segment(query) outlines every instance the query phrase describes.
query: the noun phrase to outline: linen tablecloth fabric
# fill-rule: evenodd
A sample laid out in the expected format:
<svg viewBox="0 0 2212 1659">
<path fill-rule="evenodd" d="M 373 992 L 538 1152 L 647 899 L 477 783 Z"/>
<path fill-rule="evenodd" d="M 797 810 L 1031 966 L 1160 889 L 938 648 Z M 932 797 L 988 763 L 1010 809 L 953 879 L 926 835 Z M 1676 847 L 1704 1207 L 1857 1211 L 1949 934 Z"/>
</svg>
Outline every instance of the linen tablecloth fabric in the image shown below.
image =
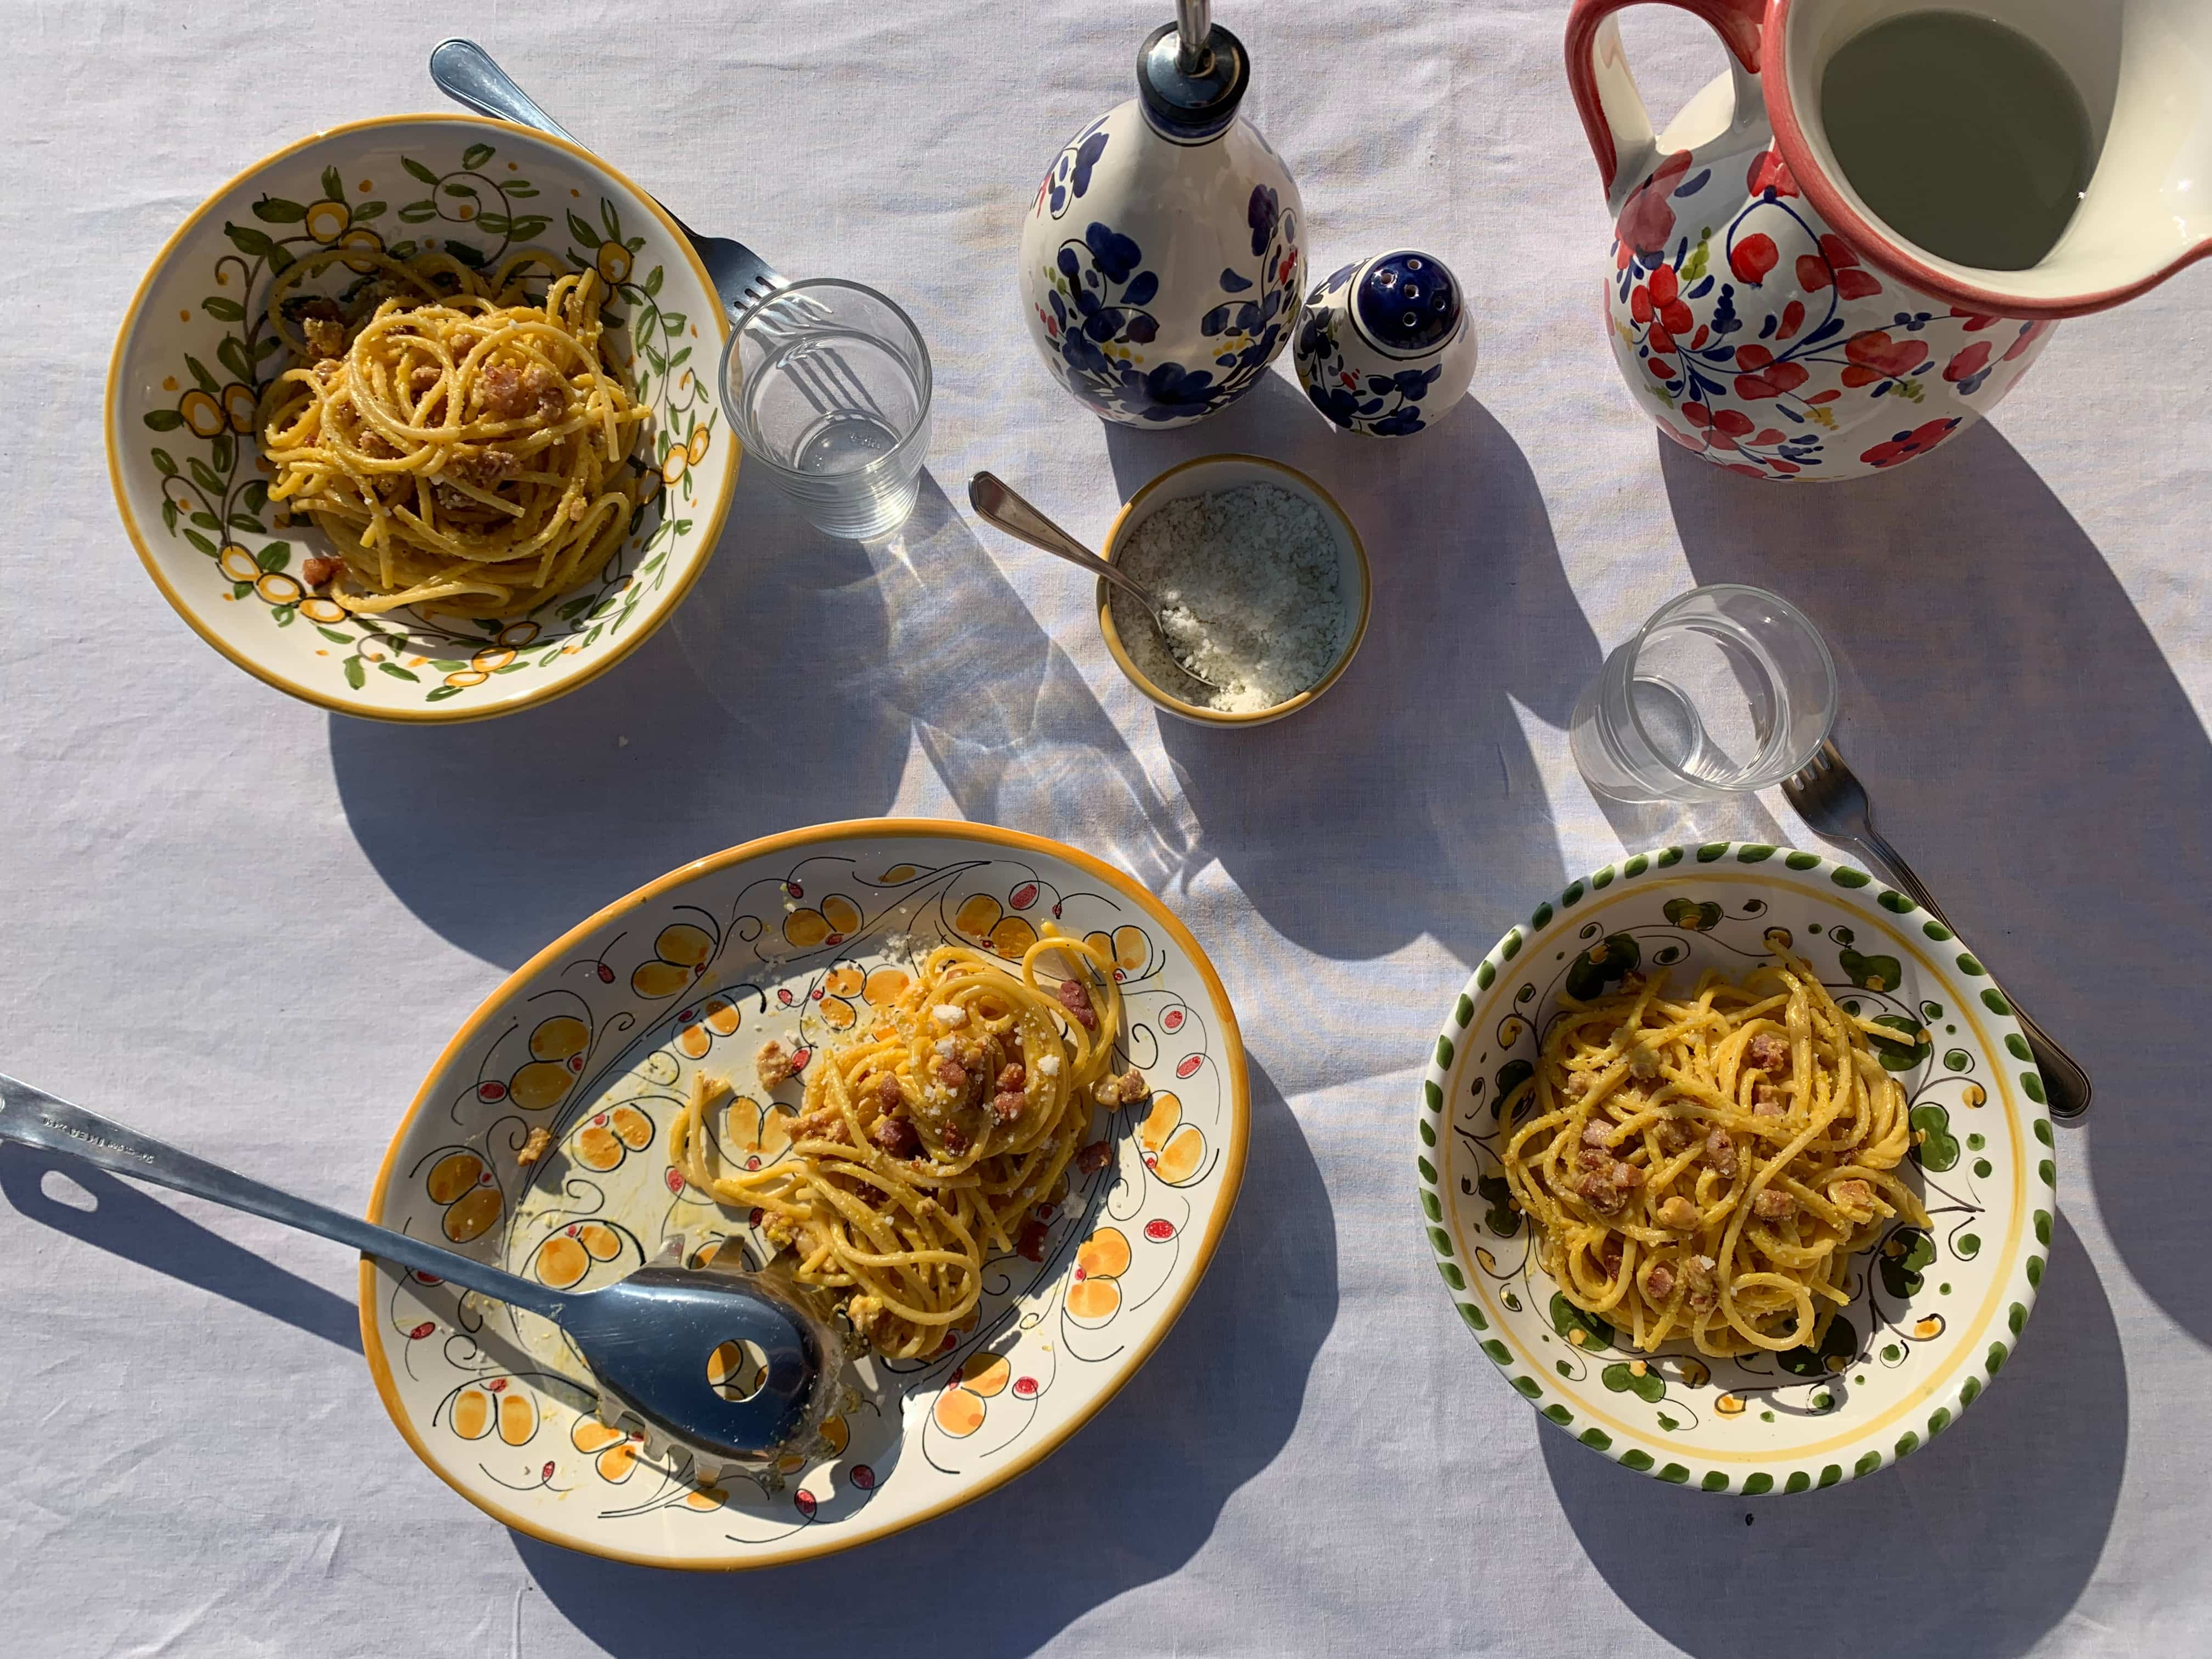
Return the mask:
<svg viewBox="0 0 2212 1659">
<path fill-rule="evenodd" d="M 1284 362 L 1231 412 L 1175 434 L 1102 427 L 1035 360 L 1014 287 L 1018 220 L 1065 137 L 1129 93 L 1134 45 L 1165 4 L 429 3 L 13 3 L 5 9 L 5 513 L 0 532 L 0 1068 L 341 1207 L 358 1208 L 403 1107 L 459 1020 L 539 944 L 683 860 L 792 825 L 889 812 L 967 817 L 1061 838 L 1125 866 L 1178 909 L 1220 968 L 1251 1049 L 1252 1151 L 1240 1206 L 1204 1285 L 1142 1373 L 1052 1459 L 982 1502 L 858 1553 L 757 1576 L 693 1577 L 611 1565 L 509 1534 L 442 1486 L 391 1428 L 359 1357 L 350 1256 L 275 1226 L 94 1176 L 75 1190 L 35 1158 L 0 1153 L 0 1646 L 25 1657 L 739 1653 L 2118 1655 L 2212 1651 L 2207 1016 L 2212 659 L 2200 577 L 2212 499 L 2210 273 L 2191 270 L 2126 308 L 2070 322 L 1995 419 L 1912 467 L 1835 489 L 1753 485 L 1663 445 L 1619 382 L 1597 319 L 1607 218 L 1562 75 L 1559 0 L 1224 4 L 1256 62 L 1247 109 L 1302 182 L 1314 271 L 1407 244 L 1447 258 L 1473 299 L 1483 354 L 1471 398 L 1410 441 L 1340 438 L 1308 408 Z M 1844 739 L 1882 817 L 1988 963 L 2095 1076 L 2094 1127 L 2060 1133 L 2062 1218 L 2039 1305 L 2014 1364 L 1956 1429 L 1893 1472 L 1803 1498 L 1722 1499 L 1632 1477 L 1542 1425 L 1480 1355 L 1443 1294 L 1419 1231 L 1411 1153 L 1419 1067 L 1469 966 L 1540 896 L 1636 847 L 1735 833 L 1816 846 L 1778 797 L 1685 822 L 1595 803 L 1567 756 L 1565 720 L 1604 653 L 1674 592 L 1719 579 L 1775 586 L 1825 629 L 1842 667 Z M 478 36 L 558 117 L 695 224 L 742 236 L 788 271 L 857 278 L 910 308 L 937 364 L 933 451 L 920 509 L 896 543 L 868 549 L 819 537 L 747 475 L 714 562 L 672 622 L 615 672 L 554 704 L 485 725 L 415 729 L 331 716 L 258 684 L 202 645 L 146 580 L 115 515 L 102 456 L 100 398 L 112 335 L 147 262 L 196 204 L 250 161 L 321 125 L 442 106 L 423 69 L 431 46 L 459 30 Z M 973 520 L 963 483 L 988 465 L 1082 536 L 1168 464 L 1225 448 L 1274 454 L 1321 478 L 1364 531 L 1376 602 L 1364 653 L 1322 704 L 1278 726 L 1221 734 L 1167 721 L 1117 675 L 1090 618 L 1090 584 Z M 1702 25 L 1656 6 L 1628 19 L 1629 49 L 1662 112 L 1721 67 Z"/>
</svg>

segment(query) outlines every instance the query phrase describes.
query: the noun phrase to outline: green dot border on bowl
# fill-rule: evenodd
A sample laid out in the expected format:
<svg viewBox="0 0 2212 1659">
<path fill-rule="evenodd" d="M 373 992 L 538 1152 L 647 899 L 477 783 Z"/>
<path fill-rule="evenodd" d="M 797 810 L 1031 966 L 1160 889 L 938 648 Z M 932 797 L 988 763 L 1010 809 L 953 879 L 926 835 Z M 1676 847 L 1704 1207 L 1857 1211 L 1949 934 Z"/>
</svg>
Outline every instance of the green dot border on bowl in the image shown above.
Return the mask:
<svg viewBox="0 0 2212 1659">
<path fill-rule="evenodd" d="M 1927 1401 L 1925 1419 L 1885 1446 L 1870 1447 L 1850 1463 L 1826 1462 L 1817 1474 L 1796 1468 L 1779 1483 L 1771 1471 L 1695 1468 L 1673 1458 L 1665 1463 L 1641 1447 L 1621 1444 L 1598 1425 L 1582 1425 L 1575 1408 L 1491 1332 L 1489 1316 L 1468 1290 L 1468 1277 L 1442 1216 L 1450 1196 L 1442 1191 L 1437 1164 L 1428 1157 L 1449 1127 L 1443 1121 L 1449 1074 L 1476 1009 L 1475 997 L 1491 989 L 1505 964 L 1591 891 L 1674 868 L 1692 855 L 1698 864 L 1763 863 L 1779 855 L 1785 868 L 1855 892 L 1873 884 L 1868 872 L 1816 853 L 1759 843 L 1720 842 L 1634 854 L 1564 888 L 1558 900 L 1537 905 L 1525 928 L 1516 924 L 1477 963 L 1437 1040 L 1423 1083 L 1416 1121 L 1421 1147 L 1415 1170 L 1426 1243 L 1461 1319 L 1515 1392 L 1579 1443 L 1632 1470 L 1702 1492 L 1749 1497 L 1816 1490 L 1863 1478 L 1914 1453 L 1950 1427 L 2003 1368 L 2032 1311 L 2051 1247 L 2056 1182 L 2055 1146 L 2039 1079 L 2031 1091 L 2032 1068 L 2013 1080 L 2028 1103 L 2020 1115 L 2046 1154 L 2032 1171 L 2043 1190 L 2027 1189 L 2035 1246 L 2022 1252 L 2016 1283 L 2004 1286 L 2001 1334 L 1988 1343 L 1978 1361 L 1963 1360 L 1940 1396 Z M 1980 996 L 1996 1022 L 1991 1059 L 2026 1046 L 2008 1002 L 1992 988 Z M 1917 912 L 1914 902 L 1886 888 L 1874 901 L 1901 919 Z M 1956 972 L 1986 975 L 1978 960 L 1960 949 L 1952 964 Z M 1932 942 L 1954 943 L 1949 930 L 1929 920 L 1923 929 Z"/>
</svg>

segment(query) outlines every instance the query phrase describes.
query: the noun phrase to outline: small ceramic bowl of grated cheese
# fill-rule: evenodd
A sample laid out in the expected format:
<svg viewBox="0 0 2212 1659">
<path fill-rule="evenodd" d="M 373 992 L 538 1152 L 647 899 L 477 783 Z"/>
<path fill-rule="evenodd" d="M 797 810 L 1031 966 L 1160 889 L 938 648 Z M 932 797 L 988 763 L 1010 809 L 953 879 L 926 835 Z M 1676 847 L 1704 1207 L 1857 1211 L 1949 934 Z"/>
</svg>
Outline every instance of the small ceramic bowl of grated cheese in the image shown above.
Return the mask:
<svg viewBox="0 0 2212 1659">
<path fill-rule="evenodd" d="M 1344 672 L 1364 639 L 1370 611 L 1370 572 L 1358 534 L 1335 501 L 1315 481 L 1287 465 L 1257 456 L 1226 453 L 1184 462 L 1146 483 L 1124 506 L 1109 532 L 1103 556 L 1137 579 L 1160 603 L 1168 629 L 1165 641 L 1138 607 L 1102 579 L 1097 611 L 1106 645 L 1116 663 L 1141 692 L 1168 712 L 1196 722 L 1224 726 L 1255 725 L 1278 720 L 1312 703 Z M 1197 669 L 1218 686 L 1194 678 L 1185 669 Z"/>
</svg>

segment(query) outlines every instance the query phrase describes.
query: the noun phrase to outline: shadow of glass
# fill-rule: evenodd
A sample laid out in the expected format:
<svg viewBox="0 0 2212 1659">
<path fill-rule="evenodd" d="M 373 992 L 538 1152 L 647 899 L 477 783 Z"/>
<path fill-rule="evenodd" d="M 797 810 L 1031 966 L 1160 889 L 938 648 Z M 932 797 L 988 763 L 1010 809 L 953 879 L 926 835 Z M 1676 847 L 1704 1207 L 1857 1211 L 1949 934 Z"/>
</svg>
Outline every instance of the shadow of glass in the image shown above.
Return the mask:
<svg viewBox="0 0 2212 1659">
<path fill-rule="evenodd" d="M 832 539 L 806 526 L 764 486 L 742 487 L 720 549 L 675 618 L 615 670 L 553 703 L 476 725 L 420 728 L 334 716 L 328 726 L 332 764 L 349 823 L 382 880 L 427 924 L 465 949 L 502 966 L 516 965 L 562 927 L 683 862 L 764 834 L 892 811 L 915 750 L 927 756 L 961 816 L 1077 839 L 1158 887 L 1182 860 L 1161 828 L 1176 821 L 1066 654 L 1048 637 L 928 477 L 914 518 L 890 538 L 866 544 Z"/>
<path fill-rule="evenodd" d="M 0 1191 L 20 1215 L 63 1234 L 289 1324 L 358 1354 L 362 1349 L 358 1310 L 353 1303 L 298 1276 L 189 1219 L 130 1183 L 74 1160 L 10 1143 L 0 1146 Z M 93 1200 L 89 1208 L 52 1194 L 44 1184 L 49 1173 L 65 1178 Z"/>
<path fill-rule="evenodd" d="M 788 710 L 763 705 L 757 692 L 763 678 L 788 685 L 811 705 L 808 726 L 836 736 L 861 729 L 901 764 L 918 748 L 964 817 L 1046 834 L 1066 834 L 1158 889 L 1182 865 L 1174 811 L 1164 801 L 1063 648 L 1046 633 L 933 475 L 925 471 L 915 513 L 896 533 L 855 548 L 850 580 L 866 587 L 867 629 L 842 625 L 827 602 L 809 600 L 812 613 L 763 618 L 757 596 L 733 586 L 694 596 L 673 626 L 691 666 L 740 726 L 759 726 L 764 739 L 793 726 Z M 765 676 L 753 636 L 763 624 L 792 641 L 792 661 L 777 661 Z"/>
<path fill-rule="evenodd" d="M 2126 1459 L 2130 1398 L 2116 1321 L 2085 1248 L 2062 1217 L 2033 1318 L 2002 1376 L 1954 1426 L 1893 1469 L 1826 1491 L 1783 1498 L 1723 1498 L 1667 1486 L 1613 1465 L 1548 1424 L 1539 1433 L 1547 1468 L 1569 1522 L 1598 1571 L 1624 1603 L 1660 1636 L 1698 1659 L 1726 1659 L 1771 1648 L 1786 1618 L 1786 1646 L 1801 1659 L 1860 1659 L 1866 1654 L 2002 1659 L 2026 1653 L 2068 1614 L 2088 1583 L 2113 1520 Z M 1804 1583 L 1816 1563 L 1820 1583 L 1863 1592 L 1812 1617 L 1789 1617 L 1790 1584 Z"/>
<path fill-rule="evenodd" d="M 2141 615 L 2081 526 L 2002 436 L 1984 422 L 1911 467 L 1845 487 L 1755 487 L 1658 441 L 1681 544 L 1700 581 L 1747 581 L 1773 588 L 1802 607 L 1829 639 L 1843 688 L 1838 742 L 1868 786 L 1881 830 L 1913 863 L 1993 973 L 2088 1070 L 2097 1091 L 2087 1134 L 2060 1142 L 2061 1163 L 2083 1151 L 2106 1224 L 2134 1277 L 2167 1314 L 2203 1342 L 2212 1342 L 2212 1281 L 2197 1268 L 2203 1213 L 2197 1173 L 2212 1163 L 2212 1118 L 2201 1109 L 2200 1013 L 2191 997 L 2162 996 L 2191 942 L 2212 931 L 2212 846 L 2196 822 L 2212 792 L 2212 742 Z"/>
<path fill-rule="evenodd" d="M 1358 657 L 1323 699 L 1282 722 L 1250 729 L 1206 728 L 1160 714 L 1160 730 L 1200 828 L 1194 860 L 1217 860 L 1274 929 L 1332 959 L 1374 959 L 1427 933 L 1468 963 L 1493 944 L 1506 919 L 1564 881 L 1550 803 L 1516 711 L 1559 727 L 1599 660 L 1595 641 L 1561 568 L 1547 508 L 1525 456 L 1500 423 L 1472 397 L 1438 412 L 1428 430 L 1402 439 L 1371 440 L 1338 432 L 1282 377 L 1273 374 L 1238 404 L 1195 429 L 1153 434 L 1111 426 L 1105 436 L 1124 497 L 1164 470 L 1193 456 L 1232 450 L 1264 453 L 1306 471 L 1333 495 L 1359 531 L 1373 573 L 1370 629 Z M 1343 902 L 1343 881 L 1356 880 L 1364 902 Z"/>
<path fill-rule="evenodd" d="M 1206 1278 L 1160 1348 L 1101 1413 L 1035 1470 L 958 1512 L 865 1547 L 866 1594 L 854 1595 L 858 1561 L 842 1555 L 736 1577 L 685 1575 L 607 1562 L 512 1534 L 521 1562 L 561 1613 L 617 1659 L 643 1659 L 665 1651 L 672 1631 L 742 1630 L 749 1650 L 865 1653 L 885 1646 L 887 1609 L 896 1607 L 900 1629 L 950 1632 L 977 1652 L 1031 1652 L 1089 1610 L 1178 1570 L 1206 1542 L 1228 1498 L 1273 1462 L 1297 1425 L 1314 1359 L 1335 1322 L 1339 1299 L 1334 1213 L 1310 1147 L 1274 1081 L 1252 1063 L 1250 1148 L 1241 1200 Z M 981 1630 L 972 1575 L 947 1569 L 949 1561 L 1027 1563 L 1018 1593 L 994 1597 Z M 1297 1294 L 1285 1295 L 1282 1263 L 1299 1263 Z"/>
</svg>

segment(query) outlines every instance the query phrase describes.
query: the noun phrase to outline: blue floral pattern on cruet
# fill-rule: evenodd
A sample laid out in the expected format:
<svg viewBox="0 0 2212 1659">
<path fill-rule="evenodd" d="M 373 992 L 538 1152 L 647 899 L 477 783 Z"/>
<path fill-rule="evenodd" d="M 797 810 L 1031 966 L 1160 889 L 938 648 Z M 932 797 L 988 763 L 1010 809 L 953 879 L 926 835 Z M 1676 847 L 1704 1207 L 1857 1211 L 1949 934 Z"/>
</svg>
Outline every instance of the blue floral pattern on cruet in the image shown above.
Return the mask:
<svg viewBox="0 0 2212 1659">
<path fill-rule="evenodd" d="M 1048 167 L 1024 225 L 1020 276 L 1025 319 L 1042 355 L 1069 392 L 1104 419 L 1168 428 L 1217 413 L 1249 390 L 1289 341 L 1304 273 L 1302 209 L 1296 184 L 1268 143 L 1237 111 L 1249 78 L 1249 59 L 1233 33 L 1213 27 L 1196 70 L 1181 67 L 1175 24 L 1154 31 L 1139 54 L 1139 94 L 1077 132 Z"/>
</svg>

